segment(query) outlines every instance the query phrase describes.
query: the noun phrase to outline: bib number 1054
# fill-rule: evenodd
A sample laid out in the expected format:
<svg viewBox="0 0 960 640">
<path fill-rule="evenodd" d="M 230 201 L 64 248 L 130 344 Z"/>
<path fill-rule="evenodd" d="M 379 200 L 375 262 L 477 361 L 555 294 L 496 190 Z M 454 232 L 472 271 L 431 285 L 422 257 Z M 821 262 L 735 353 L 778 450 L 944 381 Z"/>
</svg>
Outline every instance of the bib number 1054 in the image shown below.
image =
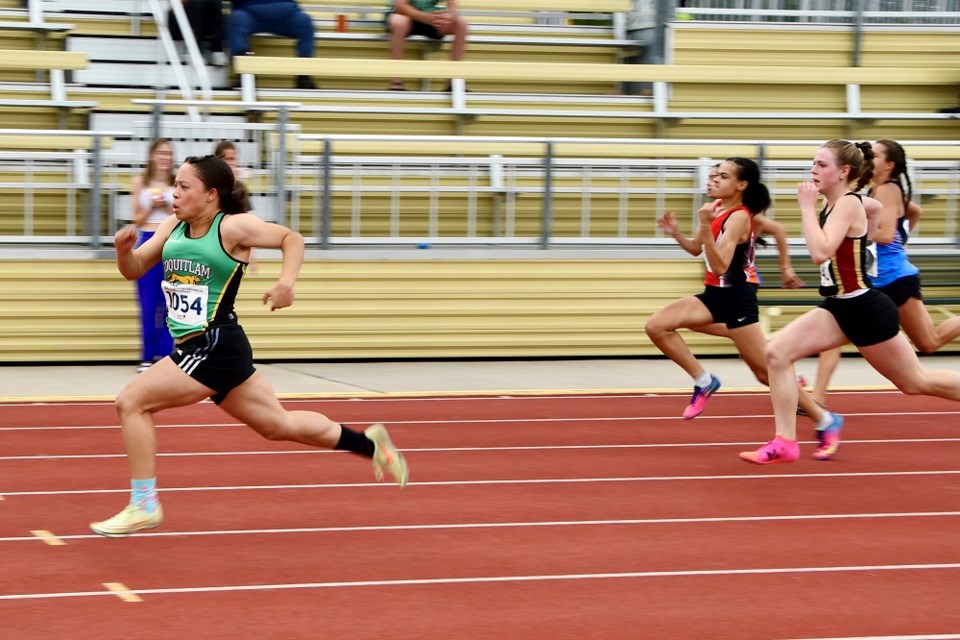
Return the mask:
<svg viewBox="0 0 960 640">
<path fill-rule="evenodd" d="M 201 285 L 187 285 L 170 283 L 164 280 L 162 287 L 166 301 L 168 317 L 178 323 L 193 326 L 203 326 L 206 322 L 208 294 L 208 287 Z"/>
</svg>

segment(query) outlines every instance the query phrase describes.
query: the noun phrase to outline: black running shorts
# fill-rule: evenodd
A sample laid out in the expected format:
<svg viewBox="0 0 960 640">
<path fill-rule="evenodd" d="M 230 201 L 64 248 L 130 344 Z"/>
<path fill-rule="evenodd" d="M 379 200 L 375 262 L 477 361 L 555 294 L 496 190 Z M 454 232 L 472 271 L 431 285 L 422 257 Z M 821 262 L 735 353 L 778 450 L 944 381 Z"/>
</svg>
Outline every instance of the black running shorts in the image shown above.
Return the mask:
<svg viewBox="0 0 960 640">
<path fill-rule="evenodd" d="M 705 305 L 712 315 L 714 323 L 723 323 L 730 329 L 744 327 L 758 322 L 759 316 L 757 297 L 757 285 L 745 282 L 728 287 L 706 286 L 703 292 L 695 296 Z"/>
<path fill-rule="evenodd" d="M 898 308 L 908 301 L 911 298 L 922 300 L 920 275 L 913 275 L 900 278 L 883 287 L 877 289 L 882 292 L 890 298 Z"/>
<path fill-rule="evenodd" d="M 869 289 L 860 295 L 849 298 L 828 297 L 819 305 L 832 314 L 843 332 L 856 347 L 866 347 L 884 342 L 896 336 L 899 331 L 899 316 L 897 308 L 891 299 L 876 289 Z"/>
<path fill-rule="evenodd" d="M 230 391 L 244 382 L 255 372 L 251 346 L 240 324 L 233 324 L 210 327 L 202 334 L 191 338 L 182 343 L 176 345 L 171 357 L 174 363 L 192 378 L 216 392 L 210 398 L 219 405 Z"/>
</svg>

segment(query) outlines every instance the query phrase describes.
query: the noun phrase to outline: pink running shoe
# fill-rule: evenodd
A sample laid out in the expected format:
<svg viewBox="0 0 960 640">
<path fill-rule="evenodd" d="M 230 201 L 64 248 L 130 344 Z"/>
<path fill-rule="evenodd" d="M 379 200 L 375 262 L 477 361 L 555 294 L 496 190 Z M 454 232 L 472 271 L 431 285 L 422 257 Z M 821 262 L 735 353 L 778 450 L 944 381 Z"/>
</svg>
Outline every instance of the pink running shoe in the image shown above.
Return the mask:
<svg viewBox="0 0 960 640">
<path fill-rule="evenodd" d="M 793 462 L 799 459 L 800 453 L 799 444 L 795 441 L 786 440 L 778 436 L 773 440 L 767 443 L 759 449 L 755 451 L 743 452 L 739 454 L 740 458 L 745 461 L 756 464 L 763 464 L 786 463 Z"/>
<path fill-rule="evenodd" d="M 703 412 L 710 397 L 721 388 L 721 383 L 719 379 L 711 374 L 711 379 L 709 384 L 705 387 L 694 386 L 694 390 L 689 404 L 682 414 L 683 420 L 689 420 L 697 417 Z"/>
<path fill-rule="evenodd" d="M 819 445 L 813 455 L 813 459 L 823 461 L 832 459 L 836 454 L 838 450 L 840 442 L 840 434 L 844 421 L 843 417 L 835 413 L 831 413 L 831 422 L 828 426 L 821 430 L 817 430 L 816 434 L 819 441 Z"/>
</svg>

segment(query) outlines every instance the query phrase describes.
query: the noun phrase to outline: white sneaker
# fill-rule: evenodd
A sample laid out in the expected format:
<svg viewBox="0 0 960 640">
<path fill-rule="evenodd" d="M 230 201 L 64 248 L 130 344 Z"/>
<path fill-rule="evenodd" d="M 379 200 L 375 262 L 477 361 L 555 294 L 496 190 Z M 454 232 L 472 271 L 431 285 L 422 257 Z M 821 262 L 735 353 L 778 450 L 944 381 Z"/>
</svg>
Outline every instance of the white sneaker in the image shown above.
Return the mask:
<svg viewBox="0 0 960 640">
<path fill-rule="evenodd" d="M 377 480 L 382 481 L 385 469 L 402 489 L 407 483 L 409 478 L 409 469 L 404 457 L 395 447 L 391 441 L 384 425 L 380 423 L 376 423 L 365 430 L 364 435 L 376 444 L 373 459 L 373 464 Z"/>
<path fill-rule="evenodd" d="M 163 512 L 159 503 L 154 512 L 148 513 L 138 506 L 128 504 L 120 513 L 104 521 L 91 523 L 90 528 L 97 534 L 108 537 L 124 537 L 141 530 L 159 526 L 163 520 Z"/>
</svg>

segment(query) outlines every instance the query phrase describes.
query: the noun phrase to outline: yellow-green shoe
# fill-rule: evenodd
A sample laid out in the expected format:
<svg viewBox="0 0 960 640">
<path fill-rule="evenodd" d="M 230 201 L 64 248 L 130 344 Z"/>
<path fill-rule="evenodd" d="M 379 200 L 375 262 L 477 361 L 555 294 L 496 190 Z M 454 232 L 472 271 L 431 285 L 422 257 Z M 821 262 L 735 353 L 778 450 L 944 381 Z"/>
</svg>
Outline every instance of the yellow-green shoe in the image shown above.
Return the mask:
<svg viewBox="0 0 960 640">
<path fill-rule="evenodd" d="M 409 471 L 405 458 L 393 444 L 384 425 L 379 422 L 367 428 L 363 434 L 375 444 L 375 451 L 373 457 L 373 464 L 377 480 L 382 481 L 385 469 L 402 489 L 408 483 Z"/>
<path fill-rule="evenodd" d="M 141 530 L 157 527 L 162 523 L 163 517 L 162 507 L 158 504 L 155 512 L 149 513 L 137 506 L 128 505 L 118 514 L 104 521 L 90 524 L 90 528 L 99 535 L 110 537 L 124 537 Z"/>
</svg>

